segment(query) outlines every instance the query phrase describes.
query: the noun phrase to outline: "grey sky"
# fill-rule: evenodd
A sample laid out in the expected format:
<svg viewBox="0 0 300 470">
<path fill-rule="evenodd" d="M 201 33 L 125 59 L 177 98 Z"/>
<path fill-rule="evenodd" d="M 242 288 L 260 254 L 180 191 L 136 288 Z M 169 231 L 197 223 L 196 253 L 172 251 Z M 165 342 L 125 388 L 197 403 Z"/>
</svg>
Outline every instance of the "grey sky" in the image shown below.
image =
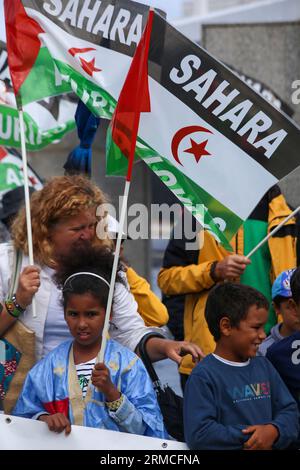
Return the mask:
<svg viewBox="0 0 300 470">
<path fill-rule="evenodd" d="M 165 11 L 169 20 L 172 20 L 176 18 L 179 18 L 181 15 L 183 0 L 133 0 L 140 3 L 147 4 L 156 7 L 158 7 Z"/>
<path fill-rule="evenodd" d="M 134 0 L 138 2 L 158 7 L 165 11 L 169 20 L 172 20 L 181 16 L 181 12 L 183 0 Z M 3 0 L 0 0 L 0 39 L 4 40 L 5 36 L 4 11 L 3 13 Z"/>
</svg>

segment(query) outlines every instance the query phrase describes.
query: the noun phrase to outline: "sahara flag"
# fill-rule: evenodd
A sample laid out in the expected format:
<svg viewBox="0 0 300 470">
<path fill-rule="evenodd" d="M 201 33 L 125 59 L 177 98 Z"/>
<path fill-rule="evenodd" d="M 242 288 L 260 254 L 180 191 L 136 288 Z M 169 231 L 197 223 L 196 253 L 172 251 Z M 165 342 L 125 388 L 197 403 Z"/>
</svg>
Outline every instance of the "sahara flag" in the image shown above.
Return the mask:
<svg viewBox="0 0 300 470">
<path fill-rule="evenodd" d="M 178 198 L 195 216 L 209 230 L 224 244 L 230 240 L 267 190 L 299 165 L 300 131 L 295 124 L 256 93 L 225 66 L 184 36 L 156 13 L 153 20 L 152 35 L 149 52 L 148 77 L 152 112 L 141 114 L 136 152 Z M 24 104 L 58 93 L 58 89 L 73 90 L 95 115 L 111 118 L 136 48 L 147 20 L 149 7 L 129 0 L 76 1 L 62 0 L 53 2 L 29 0 L 7 0 L 5 4 L 7 35 L 10 68 L 18 101 Z M 127 166 L 127 159 L 119 155 L 119 159 L 110 162 L 110 167 L 118 175 L 122 159 Z"/>
<path fill-rule="evenodd" d="M 69 132 L 75 128 L 75 124 L 74 115 L 76 110 L 77 98 L 73 93 L 70 93 L 59 96 L 55 96 L 41 100 L 37 102 L 28 104 L 24 106 L 24 115 L 25 135 L 26 145 L 28 150 L 37 151 L 52 143 L 57 143 Z M 0 40 L 0 144 L 8 147 L 21 148 L 19 122 L 19 116 L 16 105 L 15 94 L 14 96 L 7 60 L 7 55 L 6 44 Z"/>
<path fill-rule="evenodd" d="M 12 149 L 7 149 L 4 147 L 0 147 L 0 201 L 5 193 L 19 186 L 23 186 L 24 184 L 22 164 L 22 158 L 16 150 Z M 28 164 L 28 174 L 29 186 L 33 187 L 36 191 L 42 189 L 43 185 L 42 181 L 35 171 Z"/>
</svg>

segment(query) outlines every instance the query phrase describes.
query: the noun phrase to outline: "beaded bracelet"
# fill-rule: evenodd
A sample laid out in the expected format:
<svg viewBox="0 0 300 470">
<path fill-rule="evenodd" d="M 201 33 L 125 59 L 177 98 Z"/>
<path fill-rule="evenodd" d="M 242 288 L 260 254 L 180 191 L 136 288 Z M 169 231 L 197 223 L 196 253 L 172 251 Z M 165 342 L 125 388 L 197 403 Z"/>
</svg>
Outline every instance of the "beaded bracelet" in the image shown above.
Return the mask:
<svg viewBox="0 0 300 470">
<path fill-rule="evenodd" d="M 24 309 L 17 303 L 16 298 L 16 294 L 12 294 L 14 295 L 10 298 L 12 299 L 6 299 L 5 302 L 6 309 L 9 314 L 15 318 L 19 318 L 22 313 L 24 313 L 25 309 Z"/>
<path fill-rule="evenodd" d="M 111 402 L 105 402 L 105 403 L 107 407 L 110 411 L 117 411 L 122 404 L 124 400 L 124 396 L 125 395 L 121 394 L 120 398 Z"/>
<path fill-rule="evenodd" d="M 26 312 L 25 311 L 25 309 L 19 305 L 16 299 L 16 294 L 13 294 L 12 298 L 12 302 L 14 303 L 16 309 L 18 310 L 22 313 Z"/>
<path fill-rule="evenodd" d="M 21 313 L 18 309 L 16 309 L 14 304 L 12 300 L 10 299 L 6 299 L 4 303 L 5 303 L 5 305 L 6 309 L 9 314 L 10 315 L 15 318 L 20 318 L 18 317 L 22 314 Z"/>
</svg>

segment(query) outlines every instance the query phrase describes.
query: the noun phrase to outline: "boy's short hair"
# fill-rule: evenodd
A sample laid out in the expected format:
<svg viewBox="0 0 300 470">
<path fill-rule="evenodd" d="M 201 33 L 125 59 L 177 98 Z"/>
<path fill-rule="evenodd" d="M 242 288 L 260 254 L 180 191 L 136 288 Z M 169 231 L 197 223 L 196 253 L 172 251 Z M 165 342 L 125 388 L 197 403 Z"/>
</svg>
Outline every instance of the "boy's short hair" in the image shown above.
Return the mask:
<svg viewBox="0 0 300 470">
<path fill-rule="evenodd" d="M 300 267 L 296 268 L 298 269 L 295 269 L 290 280 L 290 285 L 293 299 L 297 305 L 300 303 Z"/>
<path fill-rule="evenodd" d="M 221 335 L 220 328 L 220 321 L 224 316 L 228 317 L 232 326 L 237 327 L 241 321 L 246 318 L 249 308 L 254 305 L 258 308 L 264 308 L 268 310 L 269 306 L 269 302 L 263 294 L 250 286 L 227 282 L 216 286 L 210 291 L 206 304 L 205 311 L 205 316 L 208 326 L 208 327 L 216 342 L 220 339 Z"/>
<path fill-rule="evenodd" d="M 280 308 L 281 304 L 286 301 L 287 301 L 292 298 L 292 296 L 288 297 L 283 296 L 279 295 L 278 295 L 272 299 L 273 302 L 277 308 Z"/>
</svg>

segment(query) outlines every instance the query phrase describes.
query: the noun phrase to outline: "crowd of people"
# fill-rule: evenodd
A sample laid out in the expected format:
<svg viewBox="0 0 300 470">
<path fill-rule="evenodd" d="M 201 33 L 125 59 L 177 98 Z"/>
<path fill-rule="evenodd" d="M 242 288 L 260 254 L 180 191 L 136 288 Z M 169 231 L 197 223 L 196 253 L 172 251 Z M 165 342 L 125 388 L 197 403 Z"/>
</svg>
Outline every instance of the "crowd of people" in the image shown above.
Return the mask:
<svg viewBox="0 0 300 470">
<path fill-rule="evenodd" d="M 0 390 L 4 411 L 19 416 L 44 421 L 51 431 L 70 433 L 73 424 L 163 438 L 169 438 L 151 380 L 138 354 L 139 342 L 148 335 L 146 346 L 148 357 L 154 362 L 168 357 L 178 363 L 184 400 L 184 434 L 190 449 L 242 449 L 249 450 L 299 448 L 300 373 L 300 272 L 296 258 L 296 224 L 293 218 L 250 259 L 245 256 L 261 238 L 284 219 L 291 211 L 277 185 L 268 192 L 232 241 L 232 253 L 227 252 L 208 232 L 204 232 L 204 245 L 197 250 L 187 251 L 184 239 L 171 238 L 165 254 L 158 281 L 168 309 L 152 291 L 148 283 L 120 258 L 110 317 L 109 337 L 105 347 L 104 360 L 100 359 L 102 335 L 115 247 L 108 230 L 102 239 L 97 238 L 97 207 L 106 202 L 103 192 L 83 175 L 55 177 L 45 184 L 44 188 L 31 194 L 32 233 L 35 266 L 29 264 L 25 212 L 22 207 L 9 223 L 9 241 L 0 244 L 0 340 L 9 345 L 16 325 L 31 332 L 36 357 L 27 369 L 19 367 L 21 359 L 10 360 L 10 374 L 2 364 Z M 169 321 L 174 332 L 181 332 L 172 340 L 166 338 L 161 327 Z M 32 311 L 33 298 L 36 305 L 36 317 Z"/>
</svg>

